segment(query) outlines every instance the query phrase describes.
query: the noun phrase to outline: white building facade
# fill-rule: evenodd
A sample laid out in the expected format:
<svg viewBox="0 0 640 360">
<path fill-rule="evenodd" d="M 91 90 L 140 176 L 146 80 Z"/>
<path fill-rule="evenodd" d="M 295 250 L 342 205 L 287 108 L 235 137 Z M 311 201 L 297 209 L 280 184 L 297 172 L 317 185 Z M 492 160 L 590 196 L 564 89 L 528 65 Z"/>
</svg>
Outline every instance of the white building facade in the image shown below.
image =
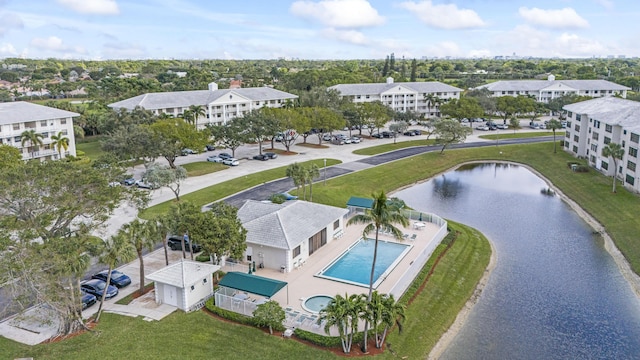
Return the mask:
<svg viewBox="0 0 640 360">
<path fill-rule="evenodd" d="M 330 89 L 337 90 L 343 98 L 346 97 L 355 103 L 361 103 L 378 101 L 395 111 L 404 112 L 409 110 L 417 113 L 424 114 L 428 117 L 438 116 L 439 112 L 437 103 L 428 103 L 427 99 L 429 95 L 444 102 L 453 99 L 459 99 L 462 89 L 457 88 L 440 82 L 410 82 L 394 83 L 393 78 L 388 78 L 386 83 L 352 84 L 339 84 L 328 88 Z"/>
<path fill-rule="evenodd" d="M 166 114 L 177 117 L 191 106 L 202 106 L 205 110 L 205 116 L 198 119 L 198 126 L 203 127 L 207 124 L 223 125 L 234 118 L 263 107 L 277 108 L 282 107 L 298 98 L 298 96 L 268 87 L 228 89 L 218 89 L 217 84 L 211 82 L 207 90 L 149 93 L 141 95 L 107 105 L 115 110 L 122 109 L 132 110 L 137 107 L 141 107 L 152 112 L 157 115 Z"/>
<path fill-rule="evenodd" d="M 640 102 L 610 97 L 605 97 L 567 105 L 563 108 L 567 113 L 567 127 L 564 144 L 564 149 L 575 156 L 587 159 L 590 166 L 609 176 L 615 175 L 630 190 L 640 192 L 640 168 L 638 168 L 638 150 L 640 146 Z M 621 145 L 624 150 L 623 158 L 619 160 L 616 169 L 612 159 L 602 155 L 602 150 L 608 143 L 616 143 Z"/>
<path fill-rule="evenodd" d="M 71 155 L 76 157 L 76 148 L 73 127 L 73 118 L 81 114 L 21 101 L 0 103 L 0 143 L 13 146 L 20 150 L 24 160 L 36 159 L 41 161 L 48 160 L 54 160 Z M 33 144 L 29 141 L 25 141 L 23 146 L 22 133 L 32 130 L 41 135 L 42 144 Z M 58 151 L 52 138 L 60 134 L 68 139 L 68 148 Z"/>
<path fill-rule="evenodd" d="M 560 97 L 573 94 L 581 96 L 589 96 L 594 98 L 618 95 L 625 99 L 627 92 L 630 88 L 611 82 L 604 80 L 556 80 L 552 74 L 548 80 L 521 80 L 499 81 L 480 86 L 474 89 L 486 88 L 490 91 L 493 97 L 509 96 L 516 97 L 521 95 L 534 97 L 538 102 L 547 103 L 551 100 Z"/>
</svg>

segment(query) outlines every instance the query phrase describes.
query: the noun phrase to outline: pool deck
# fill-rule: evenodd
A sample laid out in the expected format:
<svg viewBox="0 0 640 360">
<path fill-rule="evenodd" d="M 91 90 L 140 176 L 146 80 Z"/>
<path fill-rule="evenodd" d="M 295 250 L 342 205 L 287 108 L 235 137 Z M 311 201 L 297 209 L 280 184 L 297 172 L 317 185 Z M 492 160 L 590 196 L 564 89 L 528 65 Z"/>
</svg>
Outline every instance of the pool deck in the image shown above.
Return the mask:
<svg viewBox="0 0 640 360">
<path fill-rule="evenodd" d="M 307 260 L 305 264 L 288 273 L 267 269 L 259 269 L 255 274 L 261 276 L 288 282 L 288 286 L 276 294 L 272 299 L 279 302 L 283 308 L 290 308 L 292 312 L 298 312 L 297 316 L 288 316 L 285 325 L 290 328 L 297 327 L 324 335 L 323 329 L 315 324 L 314 320 L 308 318 L 313 314 L 304 310 L 302 306 L 303 301 L 309 297 L 320 294 L 333 296 L 337 294 L 344 296 L 345 294 L 368 293 L 368 287 L 363 287 L 331 280 L 314 276 L 355 242 L 362 237 L 363 225 L 353 225 L 346 228 L 343 236 L 332 241 L 315 252 Z M 397 284 L 413 281 L 406 273 L 412 263 L 424 256 L 424 252 L 435 240 L 435 236 L 440 229 L 437 225 L 430 223 L 419 229 L 415 229 L 412 221 L 408 227 L 402 231 L 410 236 L 401 242 L 413 245 L 402 259 L 380 284 L 376 290 L 383 293 L 394 293 L 396 299 L 400 296 L 393 291 Z M 394 241 L 391 236 L 380 234 L 379 241 Z M 362 264 L 370 271 L 370 264 Z M 375 238 L 375 234 L 369 234 L 368 238 Z M 415 240 L 411 240 L 412 234 L 416 234 Z M 303 322 L 298 321 L 304 315 Z"/>
</svg>

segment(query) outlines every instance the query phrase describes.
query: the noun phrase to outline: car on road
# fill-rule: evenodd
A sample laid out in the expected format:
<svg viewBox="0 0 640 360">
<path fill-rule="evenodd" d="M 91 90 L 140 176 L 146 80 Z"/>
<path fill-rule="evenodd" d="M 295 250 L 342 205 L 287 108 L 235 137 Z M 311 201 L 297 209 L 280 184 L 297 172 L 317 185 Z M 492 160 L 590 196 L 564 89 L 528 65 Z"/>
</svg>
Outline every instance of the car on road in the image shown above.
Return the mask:
<svg viewBox="0 0 640 360">
<path fill-rule="evenodd" d="M 265 161 L 269 160 L 269 157 L 265 154 L 258 154 L 252 157 L 254 158 L 252 159 L 256 160 Z"/>
<path fill-rule="evenodd" d="M 207 157 L 207 160 L 208 162 L 221 163 L 223 160 L 224 159 L 218 156 L 215 155 Z"/>
<path fill-rule="evenodd" d="M 230 166 L 237 166 L 239 165 L 239 161 L 237 159 L 233 158 L 225 158 L 227 159 L 223 159 L 222 164 Z"/>
<path fill-rule="evenodd" d="M 135 185 L 139 188 L 151 190 L 155 189 L 154 188 L 154 186 L 144 181 L 144 179 L 142 180 L 137 180 L 135 183 Z"/>
<path fill-rule="evenodd" d="M 178 236 L 170 236 L 167 241 L 167 246 L 172 250 L 181 250 L 182 248 L 182 237 Z M 202 250 L 200 245 L 199 245 L 195 243 L 191 243 L 191 248 L 194 253 L 200 252 Z M 185 239 L 185 250 L 187 250 L 188 251 L 190 243 L 190 239 Z"/>
<path fill-rule="evenodd" d="M 278 157 L 278 155 L 276 153 L 272 152 L 266 152 L 262 154 L 266 155 L 269 159 L 274 159 Z"/>
<path fill-rule="evenodd" d="M 361 142 L 361 139 L 357 136 L 352 136 L 350 139 L 352 144 L 357 144 Z"/>
<path fill-rule="evenodd" d="M 112 270 L 111 272 L 110 285 L 116 286 L 118 288 L 122 288 L 127 286 L 131 284 L 131 278 L 125 274 L 117 270 Z M 93 275 L 91 279 L 98 279 L 106 282 L 108 275 L 108 270 L 104 270 L 100 272 Z"/>
<path fill-rule="evenodd" d="M 91 280 L 83 281 L 80 286 L 82 290 L 87 293 L 94 295 L 97 299 L 101 299 L 106 286 L 107 290 L 105 295 L 105 299 L 109 299 L 115 297 L 118 293 L 118 288 L 112 285 L 107 285 L 105 281 L 97 279 L 89 279 Z"/>
<path fill-rule="evenodd" d="M 97 298 L 95 295 L 84 292 L 86 291 L 81 291 L 81 293 L 82 311 L 93 305 L 97 302 Z"/>
</svg>

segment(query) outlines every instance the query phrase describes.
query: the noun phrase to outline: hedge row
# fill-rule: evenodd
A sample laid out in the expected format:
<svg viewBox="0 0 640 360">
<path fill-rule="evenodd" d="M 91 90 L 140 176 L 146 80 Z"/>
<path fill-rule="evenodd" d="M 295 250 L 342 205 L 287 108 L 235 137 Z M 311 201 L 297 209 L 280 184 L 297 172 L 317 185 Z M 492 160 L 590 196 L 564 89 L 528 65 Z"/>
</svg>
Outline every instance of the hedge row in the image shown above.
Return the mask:
<svg viewBox="0 0 640 360">
<path fill-rule="evenodd" d="M 256 322 L 254 318 L 249 316 L 226 310 L 219 307 L 215 306 L 215 298 L 211 297 L 205 304 L 205 308 L 212 313 L 216 315 L 226 319 L 240 324 L 258 327 L 261 327 Z M 285 329 L 284 324 L 279 326 L 273 327 L 273 331 L 284 331 Z"/>
</svg>

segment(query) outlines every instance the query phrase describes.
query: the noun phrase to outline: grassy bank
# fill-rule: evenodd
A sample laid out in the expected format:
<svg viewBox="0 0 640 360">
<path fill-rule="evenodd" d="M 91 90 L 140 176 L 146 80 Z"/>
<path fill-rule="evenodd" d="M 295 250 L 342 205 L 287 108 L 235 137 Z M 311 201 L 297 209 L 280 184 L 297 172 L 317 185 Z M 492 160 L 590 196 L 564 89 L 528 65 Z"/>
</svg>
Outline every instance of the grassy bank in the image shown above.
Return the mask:
<svg viewBox="0 0 640 360">
<path fill-rule="evenodd" d="M 504 130 L 500 132 L 491 132 L 484 135 L 480 135 L 479 138 L 489 140 L 504 139 L 527 138 L 550 136 L 554 135 L 552 131 L 532 132 L 516 132 L 508 130 Z M 556 139 L 558 140 L 563 139 L 565 135 L 565 131 L 556 131 Z"/>
<path fill-rule="evenodd" d="M 287 166 L 283 166 L 233 179 L 192 192 L 181 196 L 181 200 L 189 201 L 200 207 L 215 201 L 219 200 L 243 190 L 268 182 L 285 177 Z M 163 214 L 167 212 L 174 200 L 170 200 L 153 206 L 147 209 L 138 216 L 144 219 L 150 219 Z M 314 164 L 321 168 L 324 166 L 324 159 L 318 159 L 300 163 L 303 165 Z M 327 166 L 335 165 L 342 161 L 334 159 L 327 159 Z"/>
<path fill-rule="evenodd" d="M 199 176 L 219 171 L 224 170 L 229 168 L 229 167 L 220 163 L 217 163 L 205 161 L 197 161 L 199 162 L 194 162 L 181 165 L 187 172 L 187 176 L 190 177 Z"/>
<path fill-rule="evenodd" d="M 428 140 L 424 139 L 419 140 L 415 140 L 403 141 L 395 143 L 384 144 L 360 149 L 353 151 L 354 154 L 361 155 L 374 155 L 409 147 L 420 146 L 434 145 L 436 140 L 430 139 Z"/>
</svg>

